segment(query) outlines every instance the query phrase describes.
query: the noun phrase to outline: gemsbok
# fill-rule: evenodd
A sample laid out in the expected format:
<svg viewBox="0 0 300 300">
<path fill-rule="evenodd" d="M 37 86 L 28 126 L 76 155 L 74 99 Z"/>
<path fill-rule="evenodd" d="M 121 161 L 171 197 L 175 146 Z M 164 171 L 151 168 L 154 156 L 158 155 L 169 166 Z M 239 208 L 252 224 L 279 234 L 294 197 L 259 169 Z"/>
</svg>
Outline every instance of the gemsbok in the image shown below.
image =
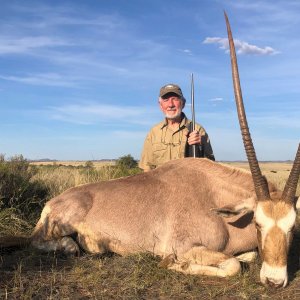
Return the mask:
<svg viewBox="0 0 300 300">
<path fill-rule="evenodd" d="M 78 254 L 81 249 L 91 253 L 113 252 L 123 255 L 139 252 L 149 251 L 162 257 L 161 266 L 187 274 L 218 276 L 225 277 L 237 274 L 241 268 L 239 260 L 250 259 L 258 246 L 262 262 L 260 277 L 262 283 L 276 287 L 286 286 L 288 281 L 287 259 L 296 217 L 296 191 L 300 170 L 300 144 L 288 179 L 283 192 L 279 190 L 262 175 L 251 139 L 244 109 L 233 38 L 226 12 L 225 14 L 230 50 L 234 90 L 242 136 L 251 172 L 232 167 L 201 158 L 186 158 L 172 161 L 150 172 L 108 181 L 82 185 L 68 190 L 48 202 L 45 207 L 30 239 L 32 246 L 48 251 L 63 251 L 69 254 Z"/>
</svg>

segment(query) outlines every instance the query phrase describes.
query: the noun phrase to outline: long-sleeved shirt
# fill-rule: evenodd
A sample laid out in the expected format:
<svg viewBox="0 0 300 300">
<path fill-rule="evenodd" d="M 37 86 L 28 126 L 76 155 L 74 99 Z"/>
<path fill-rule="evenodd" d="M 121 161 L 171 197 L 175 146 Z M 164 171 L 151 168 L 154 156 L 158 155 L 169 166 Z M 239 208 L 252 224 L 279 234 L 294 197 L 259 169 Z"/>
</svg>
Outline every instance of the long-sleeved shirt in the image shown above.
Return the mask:
<svg viewBox="0 0 300 300">
<path fill-rule="evenodd" d="M 178 129 L 174 131 L 168 127 L 166 119 L 153 127 L 147 135 L 145 140 L 140 162 L 139 163 L 139 167 L 146 171 L 153 169 L 171 160 L 185 157 L 185 150 L 191 121 L 183 114 L 182 120 L 178 127 Z M 195 129 L 198 130 L 201 136 L 201 140 L 202 156 L 214 160 L 214 156 L 208 135 L 203 127 L 199 124 L 195 124 Z"/>
</svg>

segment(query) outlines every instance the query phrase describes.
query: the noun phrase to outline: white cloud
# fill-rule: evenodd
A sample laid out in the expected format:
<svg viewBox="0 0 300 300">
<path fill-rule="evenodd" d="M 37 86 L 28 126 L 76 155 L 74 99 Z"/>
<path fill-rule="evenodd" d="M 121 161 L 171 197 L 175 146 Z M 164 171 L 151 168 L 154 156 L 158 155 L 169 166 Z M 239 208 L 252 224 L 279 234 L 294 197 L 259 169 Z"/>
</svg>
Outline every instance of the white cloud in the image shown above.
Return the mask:
<svg viewBox="0 0 300 300">
<path fill-rule="evenodd" d="M 187 49 L 180 49 L 178 50 L 190 56 L 192 56 L 193 55 L 191 50 Z"/>
<path fill-rule="evenodd" d="M 33 37 L 29 36 L 28 37 L 16 38 L 18 37 L 10 38 L 4 38 L 0 39 L 0 55 L 7 54 L 28 53 L 35 49 L 54 47 L 63 46 L 70 46 L 73 44 L 62 39 L 42 36 Z"/>
<path fill-rule="evenodd" d="M 159 113 L 156 107 L 125 106 L 93 103 L 87 104 L 79 104 L 65 105 L 53 107 L 50 107 L 43 112 L 48 118 L 71 123 L 87 125 L 95 124 L 108 123 L 114 122 L 118 124 L 125 126 L 129 124 L 152 125 L 156 122 L 155 119 Z"/>
<path fill-rule="evenodd" d="M 45 73 L 43 74 L 29 74 L 26 76 L 20 77 L 22 76 L 4 76 L 0 75 L 0 79 L 17 82 L 25 84 L 33 85 L 52 86 L 75 87 L 76 85 L 75 83 L 76 79 L 74 78 L 67 77 L 56 73 Z"/>
<path fill-rule="evenodd" d="M 255 45 L 252 45 L 246 42 L 238 40 L 239 39 L 234 39 L 235 49 L 236 47 L 237 54 L 261 55 L 272 55 L 280 53 L 280 52 L 276 50 L 271 47 L 267 46 L 263 48 L 259 47 Z M 215 37 L 208 37 L 202 42 L 205 44 L 218 44 L 220 49 L 224 49 L 227 53 L 229 50 L 229 45 L 228 40 L 227 38 Z"/>
<path fill-rule="evenodd" d="M 209 101 L 214 102 L 220 102 L 224 100 L 222 97 L 217 97 L 215 98 L 209 99 Z"/>
</svg>

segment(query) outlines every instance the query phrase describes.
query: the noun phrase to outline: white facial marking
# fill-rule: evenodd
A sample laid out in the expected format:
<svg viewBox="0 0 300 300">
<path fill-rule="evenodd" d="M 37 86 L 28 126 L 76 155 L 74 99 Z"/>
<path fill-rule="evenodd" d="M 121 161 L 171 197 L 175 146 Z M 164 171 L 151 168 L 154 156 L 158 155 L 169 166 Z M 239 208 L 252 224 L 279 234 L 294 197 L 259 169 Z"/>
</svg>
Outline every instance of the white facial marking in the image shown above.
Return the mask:
<svg viewBox="0 0 300 300">
<path fill-rule="evenodd" d="M 286 286 L 288 281 L 287 266 L 281 267 L 273 267 L 269 265 L 265 262 L 263 262 L 262 267 L 260 272 L 260 276 L 261 282 L 266 285 L 268 281 L 271 282 L 276 285 L 281 285 L 284 287 Z"/>
<path fill-rule="evenodd" d="M 288 239 L 288 234 L 292 228 L 295 223 L 296 217 L 296 213 L 293 207 L 284 215 L 280 219 L 275 220 L 268 216 L 264 213 L 262 205 L 258 203 L 255 215 L 257 223 L 261 226 L 262 248 L 263 250 L 264 248 L 265 237 L 272 227 L 277 226 L 285 235 Z M 262 283 L 266 285 L 269 281 L 275 285 L 286 287 L 288 281 L 287 266 L 278 267 L 274 266 L 270 266 L 269 264 L 264 261 L 260 273 L 260 278 Z"/>
<path fill-rule="evenodd" d="M 282 218 L 278 220 L 277 225 L 286 235 L 291 229 L 295 223 L 296 217 L 296 213 L 294 209 L 292 207 L 291 210 Z"/>
<path fill-rule="evenodd" d="M 259 225 L 261 226 L 262 244 L 262 249 L 264 246 L 264 241 L 267 234 L 273 226 L 277 225 L 282 231 L 286 234 L 290 231 L 294 224 L 296 219 L 296 214 L 295 210 L 291 207 L 290 211 L 276 222 L 275 220 L 265 215 L 262 206 L 258 203 L 255 216 L 256 216 L 256 220 Z"/>
<path fill-rule="evenodd" d="M 260 203 L 258 203 L 255 215 L 256 221 L 261 227 L 262 244 L 262 248 L 264 248 L 264 244 L 265 238 L 270 229 L 275 225 L 275 220 L 267 216 L 266 216 Z"/>
</svg>

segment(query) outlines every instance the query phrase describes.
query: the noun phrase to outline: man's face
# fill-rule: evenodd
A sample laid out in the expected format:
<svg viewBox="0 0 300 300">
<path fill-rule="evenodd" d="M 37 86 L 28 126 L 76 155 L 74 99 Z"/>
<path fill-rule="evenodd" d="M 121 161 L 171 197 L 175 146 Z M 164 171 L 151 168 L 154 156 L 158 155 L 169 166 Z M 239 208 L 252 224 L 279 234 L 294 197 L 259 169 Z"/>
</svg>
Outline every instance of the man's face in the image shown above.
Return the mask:
<svg viewBox="0 0 300 300">
<path fill-rule="evenodd" d="M 169 93 L 161 97 L 159 102 L 160 108 L 165 115 L 166 118 L 169 119 L 175 119 L 179 117 L 180 117 L 183 107 L 184 107 L 183 102 L 179 96 L 177 94 L 173 93 Z"/>
</svg>

